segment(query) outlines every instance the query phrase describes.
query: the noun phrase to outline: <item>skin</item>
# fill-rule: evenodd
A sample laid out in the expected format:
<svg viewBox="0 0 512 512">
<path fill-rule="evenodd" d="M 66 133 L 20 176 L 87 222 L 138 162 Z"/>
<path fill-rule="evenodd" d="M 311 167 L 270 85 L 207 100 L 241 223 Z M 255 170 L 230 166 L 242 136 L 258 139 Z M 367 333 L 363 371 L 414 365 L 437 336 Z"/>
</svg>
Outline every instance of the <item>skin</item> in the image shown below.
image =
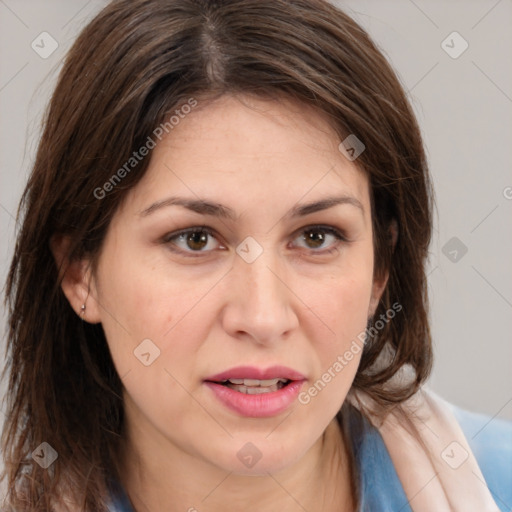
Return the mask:
<svg viewBox="0 0 512 512">
<path fill-rule="evenodd" d="M 226 408 L 203 383 L 204 378 L 236 366 L 249 365 L 265 368 L 278 364 L 293 368 L 307 377 L 302 389 L 307 390 L 349 347 L 366 326 L 368 317 L 374 313 L 388 278 L 373 282 L 373 249 L 369 186 L 366 174 L 339 152 L 339 138 L 322 114 L 288 100 L 279 102 L 248 97 L 224 96 L 212 103 L 199 104 L 153 150 L 148 171 L 113 217 L 94 274 L 87 260 L 70 263 L 62 287 L 76 312 L 86 302 L 85 321 L 102 323 L 117 371 L 123 380 L 127 431 L 122 458 L 124 484 L 137 511 L 256 511 L 353 510 L 346 447 L 335 417 L 350 388 L 360 361 L 361 351 L 306 405 L 296 401 L 288 410 L 271 418 L 246 418 Z M 198 214 L 179 206 L 162 207 L 143 217 L 140 212 L 171 195 L 216 201 L 232 208 L 239 217 L 236 221 Z M 356 197 L 363 209 L 346 203 L 290 221 L 284 216 L 293 206 L 340 194 Z M 209 226 L 215 233 L 202 243 L 164 236 L 187 228 Z M 133 355 L 138 344 L 149 337 L 161 353 L 148 367 Z M 248 235 L 255 239 L 264 252 L 250 264 L 234 251 Z M 252 468 L 245 467 L 236 454 L 247 442 L 254 444 L 263 456 Z M 321 230 L 306 231 L 316 223 L 343 230 L 349 241 L 342 241 Z M 52 245 L 57 258 L 64 257 L 65 239 Z M 325 235 L 323 242 L 308 241 L 302 234 Z"/>
</svg>

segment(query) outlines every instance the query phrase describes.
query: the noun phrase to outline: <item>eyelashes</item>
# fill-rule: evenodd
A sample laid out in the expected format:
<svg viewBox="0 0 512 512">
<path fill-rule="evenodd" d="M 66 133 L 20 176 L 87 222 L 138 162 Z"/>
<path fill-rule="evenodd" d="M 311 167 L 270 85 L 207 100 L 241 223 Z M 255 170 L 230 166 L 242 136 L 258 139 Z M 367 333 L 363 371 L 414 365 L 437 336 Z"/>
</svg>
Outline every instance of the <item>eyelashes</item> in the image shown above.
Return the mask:
<svg viewBox="0 0 512 512">
<path fill-rule="evenodd" d="M 210 254 L 217 249 L 226 249 L 220 242 L 220 247 L 215 247 L 215 242 L 212 248 L 211 239 L 217 240 L 217 236 L 214 230 L 206 226 L 195 226 L 180 231 L 167 234 L 162 238 L 161 242 L 167 246 L 172 252 L 180 254 L 186 257 L 200 257 Z M 320 225 L 311 225 L 301 229 L 293 239 L 293 241 L 299 239 L 306 245 L 298 247 L 299 251 L 301 249 L 312 255 L 327 255 L 338 251 L 341 244 L 349 242 L 344 232 L 334 226 Z M 332 237 L 334 244 L 328 244 L 329 237 Z M 307 246 L 311 241 L 314 247 Z M 310 236 L 315 233 L 316 236 Z M 320 237 L 316 235 L 321 234 Z"/>
</svg>

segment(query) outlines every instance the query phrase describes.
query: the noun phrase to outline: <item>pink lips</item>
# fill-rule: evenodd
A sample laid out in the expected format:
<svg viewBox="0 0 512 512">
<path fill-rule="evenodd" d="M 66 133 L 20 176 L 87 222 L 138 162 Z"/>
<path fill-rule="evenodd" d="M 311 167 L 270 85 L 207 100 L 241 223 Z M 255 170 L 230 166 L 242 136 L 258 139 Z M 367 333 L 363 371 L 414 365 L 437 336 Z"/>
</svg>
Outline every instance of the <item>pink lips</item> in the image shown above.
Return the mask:
<svg viewBox="0 0 512 512">
<path fill-rule="evenodd" d="M 206 381 L 214 381 L 219 382 L 227 380 L 231 378 L 238 379 L 242 378 L 263 380 L 267 379 L 282 378 L 292 380 L 304 380 L 305 376 L 298 372 L 289 368 L 282 366 L 276 366 L 270 367 L 264 370 L 255 367 L 244 366 L 230 369 L 218 374 L 207 378 Z"/>
<path fill-rule="evenodd" d="M 205 379 L 204 383 L 214 394 L 219 401 L 234 412 L 247 417 L 271 417 L 284 411 L 295 401 L 306 378 L 299 372 L 283 366 L 275 366 L 265 369 L 247 366 L 233 368 Z M 258 394 L 246 394 L 223 385 L 221 382 L 231 379 L 248 379 L 267 380 L 280 378 L 290 380 L 288 384 L 279 390 Z"/>
</svg>

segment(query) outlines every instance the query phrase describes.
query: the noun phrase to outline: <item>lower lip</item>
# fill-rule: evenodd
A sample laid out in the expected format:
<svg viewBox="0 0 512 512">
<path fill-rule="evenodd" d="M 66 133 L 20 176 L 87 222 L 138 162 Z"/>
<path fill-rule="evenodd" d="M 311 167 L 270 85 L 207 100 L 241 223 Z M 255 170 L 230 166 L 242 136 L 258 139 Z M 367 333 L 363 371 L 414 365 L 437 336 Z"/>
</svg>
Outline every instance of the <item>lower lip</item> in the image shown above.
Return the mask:
<svg viewBox="0 0 512 512">
<path fill-rule="evenodd" d="M 230 409 L 243 416 L 250 417 L 269 417 L 277 415 L 286 410 L 297 398 L 304 380 L 290 382 L 287 386 L 276 391 L 253 395 L 242 393 L 221 384 L 209 381 L 205 381 L 205 383 L 222 403 Z"/>
</svg>

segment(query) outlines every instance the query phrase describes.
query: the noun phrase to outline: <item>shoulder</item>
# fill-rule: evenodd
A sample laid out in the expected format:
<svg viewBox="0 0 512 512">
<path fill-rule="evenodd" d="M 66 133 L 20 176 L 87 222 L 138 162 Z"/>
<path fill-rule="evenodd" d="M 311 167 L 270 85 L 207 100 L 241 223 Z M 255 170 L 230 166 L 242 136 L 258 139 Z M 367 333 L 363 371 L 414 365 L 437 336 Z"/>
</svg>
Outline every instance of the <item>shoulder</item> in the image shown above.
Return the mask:
<svg viewBox="0 0 512 512">
<path fill-rule="evenodd" d="M 505 420 L 465 410 L 452 404 L 448 404 L 463 431 L 481 470 L 487 485 L 500 509 L 509 511 L 512 507 L 512 421 Z"/>
</svg>

